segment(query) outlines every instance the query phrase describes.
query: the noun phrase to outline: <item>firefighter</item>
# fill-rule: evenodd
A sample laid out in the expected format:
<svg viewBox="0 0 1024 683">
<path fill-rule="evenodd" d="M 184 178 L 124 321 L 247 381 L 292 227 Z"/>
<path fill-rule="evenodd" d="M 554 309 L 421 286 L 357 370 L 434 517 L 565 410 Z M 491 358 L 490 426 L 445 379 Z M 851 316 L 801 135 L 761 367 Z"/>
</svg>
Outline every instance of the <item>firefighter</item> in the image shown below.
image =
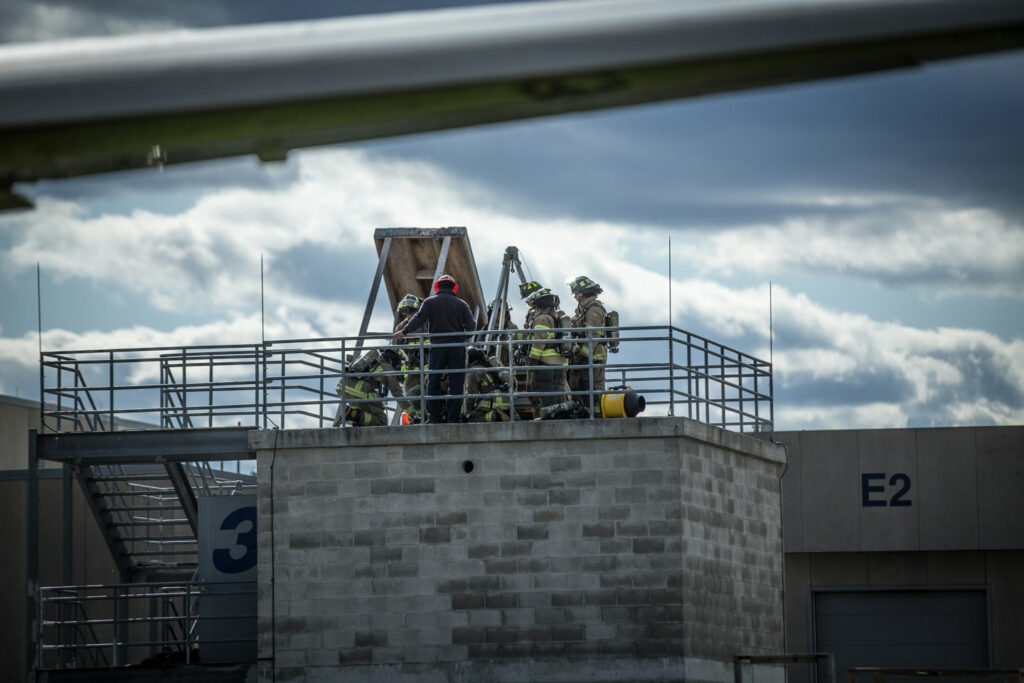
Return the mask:
<svg viewBox="0 0 1024 683">
<path fill-rule="evenodd" d="M 399 402 L 400 407 L 408 415 L 410 424 L 416 424 L 422 421 L 420 396 L 421 392 L 421 375 L 419 371 L 422 363 L 422 369 L 427 370 L 429 366 L 427 362 L 427 349 L 420 345 L 428 342 L 417 337 L 402 340 L 406 346 L 404 355 L 406 360 L 401 369 L 408 371 L 402 380 L 402 395 L 413 400 Z M 397 311 L 399 319 L 395 327 L 395 332 L 402 331 L 408 322 L 419 309 L 422 302 L 421 298 L 409 293 L 398 302 Z"/>
<path fill-rule="evenodd" d="M 404 329 L 395 333 L 394 342 L 401 342 L 407 332 L 414 332 L 426 324 L 432 338 L 428 361 L 432 372 L 428 375 L 427 392 L 431 398 L 427 403 L 429 423 L 458 422 L 461 416 L 462 399 L 449 398 L 445 400 L 436 397 L 442 396 L 440 370 L 449 370 L 447 396 L 461 396 L 464 387 L 465 349 L 461 346 L 476 329 L 476 320 L 467 303 L 455 296 L 458 290 L 458 284 L 452 276 L 444 274 L 434 284 L 435 294 L 423 301 L 418 312 L 411 318 Z M 446 333 L 462 333 L 457 335 L 436 336 Z"/>
<path fill-rule="evenodd" d="M 382 373 L 395 372 L 401 365 L 401 356 L 393 349 L 387 348 L 382 351 L 374 348 L 346 367 L 345 374 L 338 383 L 336 391 L 346 402 L 344 416 L 340 415 L 336 418 L 334 426 L 339 426 L 343 421 L 353 426 L 387 426 L 387 417 L 382 400 L 390 391 L 393 396 L 402 396 L 398 375 L 386 375 Z M 371 402 L 346 403 L 350 400 L 362 401 L 367 399 Z"/>
<path fill-rule="evenodd" d="M 529 329 L 531 325 L 532 321 L 536 314 L 534 307 L 530 303 L 531 295 L 543 288 L 537 281 L 529 281 L 519 285 L 520 294 L 522 299 L 526 301 L 528 308 L 525 319 L 524 328 Z M 528 356 L 528 348 L 526 354 Z"/>
<path fill-rule="evenodd" d="M 536 314 L 531 322 L 529 338 L 539 342 L 530 345 L 529 355 L 530 373 L 530 390 L 534 392 L 556 392 L 565 389 L 565 367 L 568 361 L 562 354 L 561 349 L 559 316 L 555 306 L 555 297 L 549 288 L 543 288 L 530 295 L 527 301 L 536 309 Z M 552 395 L 537 397 L 542 408 L 565 401 L 566 396 L 552 393 Z"/>
<path fill-rule="evenodd" d="M 509 348 L 508 343 L 509 339 L 515 340 L 520 338 L 518 332 L 518 328 L 511 318 L 512 306 L 506 299 L 505 306 L 504 325 L 497 329 L 509 330 L 510 332 L 495 336 L 495 342 L 497 349 L 496 355 L 502 366 L 509 367 Z M 490 320 L 496 301 L 492 300 L 487 307 L 487 319 Z"/>
<path fill-rule="evenodd" d="M 487 356 L 481 349 L 471 346 L 468 350 L 468 358 L 465 394 L 500 394 L 496 396 L 467 397 L 464 401 L 463 418 L 465 422 L 505 422 L 509 420 L 509 386 L 506 372 L 497 370 L 501 366 L 495 358 Z"/>
<path fill-rule="evenodd" d="M 574 342 L 571 349 L 570 364 L 589 366 L 568 370 L 568 384 L 574 398 L 585 406 L 590 406 L 590 399 L 587 393 L 592 386 L 594 392 L 602 392 L 605 387 L 605 365 L 607 361 L 607 348 L 605 343 L 599 341 L 608 335 L 604 331 L 588 332 L 586 328 L 598 328 L 606 326 L 607 311 L 603 303 L 597 298 L 603 291 L 600 285 L 587 276 L 581 275 L 566 283 L 578 303 L 571 324 L 575 331 L 573 334 Z M 600 416 L 600 394 L 594 393 L 594 416 Z M 593 384 L 590 383 L 591 369 L 593 374 Z"/>
<path fill-rule="evenodd" d="M 396 309 L 398 317 L 395 326 L 395 331 L 403 329 L 408 320 L 419 310 L 422 300 L 413 294 L 407 293 L 398 303 Z"/>
</svg>

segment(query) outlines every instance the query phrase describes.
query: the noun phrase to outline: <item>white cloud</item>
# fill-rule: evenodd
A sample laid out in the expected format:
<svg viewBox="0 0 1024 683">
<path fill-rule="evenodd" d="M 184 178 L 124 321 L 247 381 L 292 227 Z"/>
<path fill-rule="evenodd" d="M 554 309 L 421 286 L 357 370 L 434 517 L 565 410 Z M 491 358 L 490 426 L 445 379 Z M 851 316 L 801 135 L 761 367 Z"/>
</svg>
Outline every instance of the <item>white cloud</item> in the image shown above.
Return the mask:
<svg viewBox="0 0 1024 683">
<path fill-rule="evenodd" d="M 296 156 L 301 169 L 296 182 L 283 182 L 271 192 L 232 187 L 200 198 L 190 209 L 173 216 L 138 210 L 128 215 L 106 214 L 90 218 L 77 203 L 41 197 L 35 212 L 0 218 L 0 223 L 23 229 L 24 237 L 2 258 L 6 269 L 27 270 L 39 262 L 44 270 L 65 277 L 81 277 L 111 288 L 123 287 L 145 294 L 153 305 L 167 311 L 206 311 L 212 314 L 245 313 L 259 300 L 259 260 L 262 253 L 268 270 L 287 251 L 304 244 L 349 256 L 371 257 L 372 232 L 376 227 L 472 225 L 471 236 L 485 288 L 496 282 L 501 255 L 508 244 L 518 244 L 534 276 L 553 288 L 564 290 L 564 281 L 588 268 L 598 274 L 615 272 L 618 257 L 636 240 L 635 227 L 568 220 L 545 224 L 494 210 L 488 203 L 488 194 L 425 164 L 378 160 L 356 151 L 323 151 Z M 294 314 L 309 314 L 325 326 L 339 316 L 324 313 L 338 304 L 288 289 L 288 282 L 273 292 L 273 299 Z M 351 307 L 370 289 L 367 281 L 365 290 L 352 293 Z M 336 275 L 329 272 L 318 275 L 328 280 Z"/>
<path fill-rule="evenodd" d="M 901 427 L 906 427 L 906 416 L 899 406 L 886 403 L 872 403 L 858 406 L 796 406 L 776 405 L 775 414 L 778 431 L 845 429 L 867 429 Z M 975 424 L 967 422 L 962 424 Z"/>
<path fill-rule="evenodd" d="M 802 195 L 778 198 L 779 202 L 798 206 L 853 210 L 825 217 L 788 219 L 780 224 L 750 226 L 720 231 L 682 246 L 679 252 L 704 273 L 731 273 L 748 271 L 770 274 L 785 270 L 846 275 L 895 286 L 920 286 L 940 295 L 967 294 L 1024 298 L 1024 227 L 986 209 L 951 206 L 932 198 L 883 195 L 875 196 Z"/>
</svg>

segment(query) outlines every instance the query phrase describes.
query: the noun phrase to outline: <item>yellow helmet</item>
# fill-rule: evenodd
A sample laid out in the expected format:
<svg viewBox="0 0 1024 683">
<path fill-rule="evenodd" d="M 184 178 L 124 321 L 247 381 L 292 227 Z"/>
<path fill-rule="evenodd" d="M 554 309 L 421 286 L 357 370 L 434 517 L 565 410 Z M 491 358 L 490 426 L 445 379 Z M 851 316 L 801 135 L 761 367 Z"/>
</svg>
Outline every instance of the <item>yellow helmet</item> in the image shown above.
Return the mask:
<svg viewBox="0 0 1024 683">
<path fill-rule="evenodd" d="M 405 315 L 415 313 L 419 308 L 422 300 L 411 293 L 404 296 L 397 304 L 397 312 L 401 315 Z"/>
</svg>

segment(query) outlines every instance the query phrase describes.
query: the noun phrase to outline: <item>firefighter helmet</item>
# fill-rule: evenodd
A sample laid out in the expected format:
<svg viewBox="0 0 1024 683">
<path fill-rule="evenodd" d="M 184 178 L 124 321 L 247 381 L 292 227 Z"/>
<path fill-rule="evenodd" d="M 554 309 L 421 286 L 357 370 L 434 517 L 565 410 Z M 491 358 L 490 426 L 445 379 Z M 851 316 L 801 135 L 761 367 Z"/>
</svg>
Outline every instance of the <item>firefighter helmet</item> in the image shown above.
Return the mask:
<svg viewBox="0 0 1024 683">
<path fill-rule="evenodd" d="M 452 276 L 444 274 L 434 283 L 434 291 L 438 292 L 443 283 L 446 283 L 445 286 L 451 286 L 453 293 L 457 293 L 458 289 L 458 284 Z"/>
<path fill-rule="evenodd" d="M 593 293 L 597 294 L 603 291 L 599 284 L 595 282 L 586 275 L 581 275 L 566 283 L 574 295 L 580 293 L 588 294 Z"/>
<path fill-rule="evenodd" d="M 541 288 L 540 282 L 532 281 L 520 283 L 519 288 L 520 294 L 522 299 L 528 299 L 530 295 Z"/>
<path fill-rule="evenodd" d="M 554 305 L 554 296 L 549 288 L 540 288 L 528 296 L 526 302 L 532 306 L 546 308 Z"/>
<path fill-rule="evenodd" d="M 487 307 L 488 315 L 490 315 L 490 313 L 494 308 L 497 300 L 491 300 Z M 505 303 L 505 308 L 507 312 L 511 312 L 512 307 L 510 303 L 506 298 Z"/>
<path fill-rule="evenodd" d="M 402 355 L 400 351 L 398 351 L 391 347 L 386 347 L 380 354 L 383 359 L 392 366 L 393 369 L 399 369 L 402 365 Z"/>
<path fill-rule="evenodd" d="M 488 362 L 486 353 L 480 348 L 476 346 L 469 346 L 467 349 L 467 359 L 469 363 L 474 363 L 472 362 L 481 363 L 487 366 Z"/>
<path fill-rule="evenodd" d="M 406 315 L 414 313 L 419 309 L 422 300 L 411 293 L 406 295 L 398 302 L 397 311 L 401 315 Z"/>
</svg>

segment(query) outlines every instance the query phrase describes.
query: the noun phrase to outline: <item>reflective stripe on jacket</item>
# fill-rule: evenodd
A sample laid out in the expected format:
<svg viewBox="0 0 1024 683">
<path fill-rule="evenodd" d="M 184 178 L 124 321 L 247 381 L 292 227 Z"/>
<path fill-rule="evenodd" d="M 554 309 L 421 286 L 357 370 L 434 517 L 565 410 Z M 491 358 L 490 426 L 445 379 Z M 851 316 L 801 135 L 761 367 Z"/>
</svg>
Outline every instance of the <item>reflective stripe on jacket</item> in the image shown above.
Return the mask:
<svg viewBox="0 0 1024 683">
<path fill-rule="evenodd" d="M 560 353 L 559 344 L 556 340 L 559 335 L 554 330 L 558 325 L 554 312 L 550 310 L 540 311 L 533 322 L 531 328 L 534 332 L 532 336 L 534 340 L 541 340 L 550 341 L 551 343 L 531 345 L 530 358 L 542 364 L 563 366 L 568 364 L 566 358 Z"/>
<path fill-rule="evenodd" d="M 582 329 L 590 327 L 605 327 L 606 311 L 604 305 L 594 296 L 581 299 L 577 307 L 572 323 L 573 328 Z M 593 361 L 602 363 L 607 361 L 607 349 L 605 344 L 596 341 L 606 336 L 606 332 L 600 331 L 589 333 L 593 342 L 588 342 L 588 332 L 583 331 L 575 333 L 578 343 L 574 349 L 577 356 L 582 357 L 584 363 L 589 356 L 593 348 Z"/>
</svg>

